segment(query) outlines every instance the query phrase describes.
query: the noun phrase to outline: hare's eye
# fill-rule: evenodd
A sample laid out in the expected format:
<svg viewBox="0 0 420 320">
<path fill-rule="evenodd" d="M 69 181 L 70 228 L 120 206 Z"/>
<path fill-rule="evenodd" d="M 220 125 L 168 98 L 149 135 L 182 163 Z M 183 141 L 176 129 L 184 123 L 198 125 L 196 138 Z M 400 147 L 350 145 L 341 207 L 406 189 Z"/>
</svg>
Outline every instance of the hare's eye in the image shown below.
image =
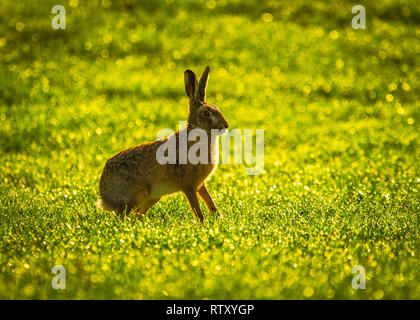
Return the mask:
<svg viewBox="0 0 420 320">
<path fill-rule="evenodd" d="M 209 117 L 210 115 L 209 111 L 208 110 L 204 110 L 206 111 L 203 111 L 203 116 L 205 117 Z"/>
</svg>

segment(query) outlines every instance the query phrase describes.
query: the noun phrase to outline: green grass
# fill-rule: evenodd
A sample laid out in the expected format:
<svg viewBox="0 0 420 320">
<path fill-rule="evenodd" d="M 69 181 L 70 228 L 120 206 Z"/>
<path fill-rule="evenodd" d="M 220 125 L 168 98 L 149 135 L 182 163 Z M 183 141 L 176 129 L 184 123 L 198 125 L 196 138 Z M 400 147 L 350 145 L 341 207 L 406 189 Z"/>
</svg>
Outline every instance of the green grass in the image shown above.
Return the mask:
<svg viewBox="0 0 420 320">
<path fill-rule="evenodd" d="M 2 1 L 0 10 L 0 298 L 5 299 L 151 299 L 173 298 L 214 299 L 419 299 L 419 129 L 418 55 L 420 10 L 416 1 L 357 2 L 366 6 L 367 30 L 352 30 L 352 2 L 288 1 L 279 5 L 272 1 L 143 1 L 139 5 L 131 1 L 64 1 L 67 11 L 67 30 L 51 29 L 51 8 L 57 1 Z M 161 128 L 177 128 L 178 121 L 187 119 L 187 102 L 183 85 L 183 71 L 188 68 L 200 73 L 208 63 L 211 67 L 207 101 L 219 105 L 232 129 L 265 129 L 265 174 L 247 177 L 244 165 L 221 165 L 207 184 L 224 218 L 208 217 L 203 224 L 195 223 L 185 198 L 179 193 L 162 199 L 144 218 L 132 217 L 121 219 L 96 208 L 99 178 L 106 160 L 120 150 L 154 139 Z M 67 272 L 67 290 L 51 289 L 53 265 L 64 265 Z M 354 265 L 363 265 L 367 273 L 366 290 L 354 290 L 351 285 Z"/>
</svg>

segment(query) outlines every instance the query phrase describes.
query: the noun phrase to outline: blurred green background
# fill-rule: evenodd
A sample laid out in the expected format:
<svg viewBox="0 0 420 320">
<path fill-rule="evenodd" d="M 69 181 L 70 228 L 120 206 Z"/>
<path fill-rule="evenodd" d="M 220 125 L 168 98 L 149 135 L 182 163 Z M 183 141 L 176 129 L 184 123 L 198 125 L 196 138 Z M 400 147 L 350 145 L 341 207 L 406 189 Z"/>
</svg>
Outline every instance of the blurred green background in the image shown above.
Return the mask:
<svg viewBox="0 0 420 320">
<path fill-rule="evenodd" d="M 419 299 L 419 153 L 418 149 L 419 115 L 418 67 L 420 15 L 417 1 L 213 1 L 132 1 L 48 1 L 0 1 L 0 298 L 5 299 L 151 299 L 183 298 L 202 299 Z M 200 74 L 208 63 L 212 68 L 207 93 L 208 101 L 219 106 L 233 129 L 265 129 L 265 174 L 247 177 L 243 165 L 220 165 L 207 185 L 223 215 L 223 219 L 209 217 L 204 224 L 195 224 L 186 200 L 180 194 L 168 196 L 152 208 L 144 218 L 132 217 L 121 219 L 95 208 L 100 174 L 107 159 L 121 150 L 153 139 L 162 128 L 176 129 L 179 121 L 187 118 L 187 105 L 182 74 L 188 68 Z M 367 30 L 353 30 L 351 8 L 358 3 L 366 7 Z M 64 265 L 67 273 L 66 290 L 54 290 L 51 286 L 53 265 Z M 66 8 L 66 30 L 53 30 L 51 7 L 59 4 Z M 354 290 L 351 285 L 354 265 L 363 265 L 367 273 L 366 290 Z"/>
</svg>

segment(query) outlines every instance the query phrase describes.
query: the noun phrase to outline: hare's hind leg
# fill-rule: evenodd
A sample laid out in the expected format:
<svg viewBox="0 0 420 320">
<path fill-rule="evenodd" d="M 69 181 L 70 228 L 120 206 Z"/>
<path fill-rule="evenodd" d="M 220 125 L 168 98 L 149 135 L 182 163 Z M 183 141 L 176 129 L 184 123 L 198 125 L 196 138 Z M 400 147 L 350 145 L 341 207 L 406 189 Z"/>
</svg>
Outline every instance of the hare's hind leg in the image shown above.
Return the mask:
<svg viewBox="0 0 420 320">
<path fill-rule="evenodd" d="M 150 187 L 148 186 L 142 186 L 141 189 L 136 192 L 134 202 L 135 202 L 134 209 L 134 213 L 140 215 L 144 215 L 154 204 L 160 200 L 160 197 L 156 197 L 150 198 L 152 197 L 150 193 Z"/>
<path fill-rule="evenodd" d="M 134 214 L 135 213 L 139 215 L 144 215 L 153 205 L 157 203 L 160 199 L 150 199 L 146 201 L 145 201 L 137 206 L 134 210 Z"/>
</svg>

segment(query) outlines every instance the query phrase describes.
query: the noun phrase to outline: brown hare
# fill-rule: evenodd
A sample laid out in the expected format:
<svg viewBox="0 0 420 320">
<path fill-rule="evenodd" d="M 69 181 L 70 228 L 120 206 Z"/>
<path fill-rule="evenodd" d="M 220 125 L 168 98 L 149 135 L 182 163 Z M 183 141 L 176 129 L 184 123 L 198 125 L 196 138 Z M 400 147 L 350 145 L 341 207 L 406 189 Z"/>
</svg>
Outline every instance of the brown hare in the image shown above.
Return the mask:
<svg viewBox="0 0 420 320">
<path fill-rule="evenodd" d="M 205 102 L 206 94 L 206 87 L 210 69 L 208 65 L 198 82 L 196 76 L 190 69 L 184 72 L 185 89 L 189 100 L 189 115 L 186 128 L 176 132 L 171 136 L 122 151 L 111 158 L 107 161 L 100 180 L 100 199 L 96 204 L 105 210 L 114 211 L 119 214 L 133 210 L 139 214 L 144 214 L 164 195 L 180 191 L 186 195 L 194 215 L 202 221 L 204 217 L 199 205 L 197 193 L 201 196 L 211 213 L 218 213 L 217 208 L 205 185 L 206 180 L 217 167 L 218 142 L 217 136 L 227 132 L 228 124 L 218 107 Z M 194 129 L 199 129 L 209 137 L 206 144 L 207 161 L 193 162 L 188 159 L 180 162 L 183 151 L 186 155 L 195 142 L 186 139 L 186 148 L 176 152 L 176 160 L 165 164 L 160 164 L 156 157 L 159 147 L 170 139 L 175 140 L 178 147 L 181 136 L 188 136 Z M 215 130 L 218 134 L 214 134 Z"/>
</svg>

